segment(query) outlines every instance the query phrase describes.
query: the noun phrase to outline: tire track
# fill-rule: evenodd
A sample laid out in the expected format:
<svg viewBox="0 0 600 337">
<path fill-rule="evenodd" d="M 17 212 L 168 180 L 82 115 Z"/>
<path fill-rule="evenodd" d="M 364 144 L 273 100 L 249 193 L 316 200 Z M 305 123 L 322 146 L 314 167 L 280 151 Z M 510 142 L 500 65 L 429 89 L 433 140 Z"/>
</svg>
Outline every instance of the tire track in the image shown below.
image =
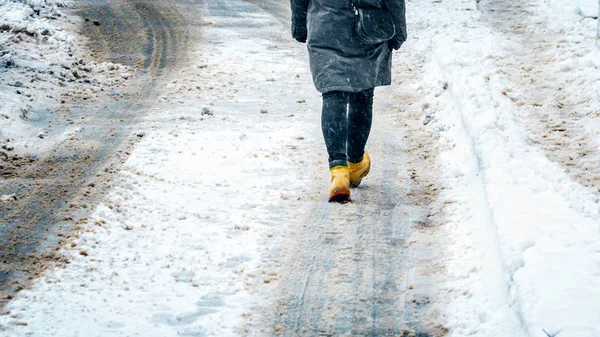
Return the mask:
<svg viewBox="0 0 600 337">
<path fill-rule="evenodd" d="M 4 304 L 51 264 L 69 262 L 55 252 L 85 220 L 88 204 L 105 194 L 110 187 L 110 176 L 125 159 L 127 150 L 134 142 L 130 135 L 130 130 L 144 114 L 147 99 L 151 97 L 165 69 L 176 66 L 186 51 L 189 34 L 186 29 L 185 19 L 174 6 L 166 10 L 157 2 L 125 1 L 108 1 L 100 4 L 93 2 L 81 4 L 78 13 L 81 17 L 101 21 L 99 28 L 91 25 L 82 28 L 88 36 L 93 56 L 138 67 L 141 75 L 137 82 L 124 92 L 113 92 L 114 101 L 91 107 L 82 102 L 76 101 L 67 115 L 66 120 L 80 120 L 80 115 L 88 118 L 76 125 L 82 129 L 80 133 L 59 145 L 48 154 L 34 154 L 30 163 L 22 166 L 20 171 L 0 183 L 0 194 L 19 190 L 19 202 L 0 209 L 0 305 Z M 174 25 L 184 27 L 176 31 Z"/>
</svg>

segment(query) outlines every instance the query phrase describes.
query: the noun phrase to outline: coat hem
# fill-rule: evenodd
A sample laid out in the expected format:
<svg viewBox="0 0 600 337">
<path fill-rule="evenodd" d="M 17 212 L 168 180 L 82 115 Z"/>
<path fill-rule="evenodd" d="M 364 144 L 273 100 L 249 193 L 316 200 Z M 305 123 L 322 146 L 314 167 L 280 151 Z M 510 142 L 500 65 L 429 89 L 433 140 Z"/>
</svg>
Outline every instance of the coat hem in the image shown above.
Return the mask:
<svg viewBox="0 0 600 337">
<path fill-rule="evenodd" d="M 350 92 L 360 92 L 368 89 L 372 89 L 376 87 L 383 86 L 388 86 L 392 84 L 390 83 L 379 83 L 372 86 L 365 87 L 361 88 L 350 88 L 347 86 L 330 86 L 322 88 L 315 88 L 321 93 L 325 93 L 333 91 Z"/>
</svg>

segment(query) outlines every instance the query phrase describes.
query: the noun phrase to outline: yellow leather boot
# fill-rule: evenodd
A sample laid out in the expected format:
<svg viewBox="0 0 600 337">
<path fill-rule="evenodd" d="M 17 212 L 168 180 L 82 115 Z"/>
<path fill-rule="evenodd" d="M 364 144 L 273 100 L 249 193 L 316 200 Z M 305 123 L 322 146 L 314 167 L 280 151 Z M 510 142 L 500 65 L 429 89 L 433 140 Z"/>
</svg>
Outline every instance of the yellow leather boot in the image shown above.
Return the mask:
<svg viewBox="0 0 600 337">
<path fill-rule="evenodd" d="M 358 163 L 348 163 L 348 166 L 350 178 L 349 177 L 350 183 L 350 187 L 355 188 L 359 186 L 363 178 L 367 176 L 370 171 L 371 164 L 370 159 L 368 153 L 364 153 L 364 157 L 362 161 Z"/>
<path fill-rule="evenodd" d="M 342 203 L 350 201 L 350 191 L 349 172 L 348 167 L 344 166 L 337 166 L 330 169 L 331 175 L 331 185 L 329 195 L 329 202 L 338 202 Z"/>
</svg>

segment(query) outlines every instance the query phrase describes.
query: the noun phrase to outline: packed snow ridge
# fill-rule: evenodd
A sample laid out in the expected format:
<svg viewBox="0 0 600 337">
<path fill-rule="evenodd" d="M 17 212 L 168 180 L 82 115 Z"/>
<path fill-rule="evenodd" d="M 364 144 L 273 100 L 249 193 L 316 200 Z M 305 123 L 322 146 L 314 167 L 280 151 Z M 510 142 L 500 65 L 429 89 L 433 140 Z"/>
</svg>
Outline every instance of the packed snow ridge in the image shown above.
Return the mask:
<svg viewBox="0 0 600 337">
<path fill-rule="evenodd" d="M 442 195 L 449 222 L 442 227 L 448 249 L 445 265 L 448 272 L 441 290 L 451 294 L 446 307 L 449 328 L 453 336 L 523 336 L 600 337 L 600 280 L 599 275 L 600 243 L 600 179 L 598 146 L 600 139 L 600 52 L 595 45 L 596 21 L 583 16 L 581 12 L 598 13 L 597 1 L 589 0 L 580 4 L 570 1 L 481 2 L 476 6 L 470 1 L 454 1 L 452 5 L 434 4 L 417 17 L 413 16 L 415 34 L 420 35 L 413 47 L 417 55 L 422 54 L 432 58 L 424 68 L 424 81 L 415 89 L 425 93 L 430 125 L 440 134 L 440 162 L 446 187 Z M 439 26 L 444 27 L 442 35 L 433 33 Z"/>
</svg>

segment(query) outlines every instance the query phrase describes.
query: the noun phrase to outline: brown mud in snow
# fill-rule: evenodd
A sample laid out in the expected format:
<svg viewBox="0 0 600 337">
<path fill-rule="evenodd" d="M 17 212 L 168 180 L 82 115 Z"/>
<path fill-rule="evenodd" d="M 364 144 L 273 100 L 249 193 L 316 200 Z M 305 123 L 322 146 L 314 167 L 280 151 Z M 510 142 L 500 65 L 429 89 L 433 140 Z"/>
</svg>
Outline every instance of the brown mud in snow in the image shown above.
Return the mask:
<svg viewBox="0 0 600 337">
<path fill-rule="evenodd" d="M 585 89 L 585 73 L 577 73 L 568 66 L 561 66 L 565 59 L 579 61 L 595 47 L 593 41 L 587 41 L 583 35 L 579 41 L 567 41 L 561 32 L 553 32 L 548 22 L 532 20 L 539 4 L 529 1 L 516 3 L 509 1 L 485 2 L 479 5 L 491 27 L 503 34 L 515 44 L 510 51 L 511 58 L 498 58 L 497 66 L 511 81 L 513 86 L 508 88 L 502 93 L 513 101 L 518 111 L 521 124 L 529 131 L 529 144 L 543 150 L 548 159 L 561 165 L 566 173 L 575 181 L 591 190 L 596 196 L 600 197 L 600 170 L 598 164 L 600 153 L 598 142 L 600 132 L 591 126 L 600 119 L 600 111 L 592 109 L 593 105 L 600 99 L 600 93 Z M 573 73 L 567 81 L 557 80 L 566 72 Z M 558 55 L 556 50 L 564 50 L 565 55 Z M 505 17 L 510 17 L 514 20 L 506 21 Z M 545 31 L 551 32 L 544 34 L 538 33 Z M 589 72 L 596 71 L 590 68 Z"/>
</svg>

